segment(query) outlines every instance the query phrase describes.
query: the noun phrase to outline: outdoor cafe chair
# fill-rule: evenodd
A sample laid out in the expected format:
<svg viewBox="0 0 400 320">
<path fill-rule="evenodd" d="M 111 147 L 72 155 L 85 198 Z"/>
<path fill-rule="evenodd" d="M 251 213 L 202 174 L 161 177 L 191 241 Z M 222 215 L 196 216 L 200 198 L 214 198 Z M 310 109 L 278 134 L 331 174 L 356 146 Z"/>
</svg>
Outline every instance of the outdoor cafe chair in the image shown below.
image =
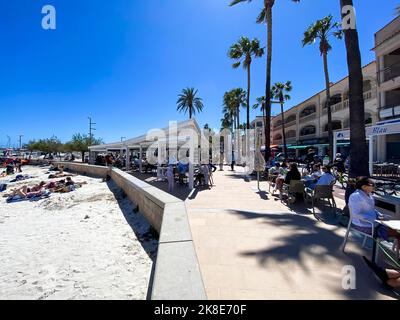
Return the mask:
<svg viewBox="0 0 400 320">
<path fill-rule="evenodd" d="M 336 215 L 336 203 L 333 194 L 333 188 L 334 182 L 330 185 L 316 185 L 315 188 L 316 189 L 306 188 L 305 193 L 307 199 L 311 199 L 312 204 L 313 214 L 315 217 L 315 205 L 317 201 L 322 199 L 323 200 L 327 199 L 330 207 L 334 210 L 335 217 Z"/>
<path fill-rule="evenodd" d="M 269 192 L 271 192 L 271 187 L 275 188 L 275 181 L 278 176 L 278 174 L 269 174 L 268 176 Z"/>
<path fill-rule="evenodd" d="M 375 241 L 374 237 L 375 233 L 375 227 L 373 222 L 360 218 L 357 219 L 367 224 L 370 225 L 370 232 L 364 232 L 358 229 L 354 226 L 353 221 L 354 217 L 350 209 L 349 211 L 350 213 L 350 217 L 348 225 L 346 234 L 342 245 L 342 250 L 344 254 L 345 252 L 345 248 L 351 231 L 352 231 L 362 236 L 363 236 L 362 248 L 364 248 L 367 240 L 369 238 Z M 378 256 L 378 250 L 379 246 L 377 244 L 376 249 L 377 247 L 374 258 L 373 256 L 373 261 L 376 261 Z"/>
<path fill-rule="evenodd" d="M 298 193 L 303 195 L 303 199 L 304 197 L 304 182 L 301 180 L 291 180 L 290 183 L 290 185 L 286 184 L 283 185 L 283 189 L 282 190 L 283 194 L 287 194 L 288 198 L 288 203 L 291 203 Z M 282 200 L 282 194 L 280 194 L 281 198 Z"/>
</svg>

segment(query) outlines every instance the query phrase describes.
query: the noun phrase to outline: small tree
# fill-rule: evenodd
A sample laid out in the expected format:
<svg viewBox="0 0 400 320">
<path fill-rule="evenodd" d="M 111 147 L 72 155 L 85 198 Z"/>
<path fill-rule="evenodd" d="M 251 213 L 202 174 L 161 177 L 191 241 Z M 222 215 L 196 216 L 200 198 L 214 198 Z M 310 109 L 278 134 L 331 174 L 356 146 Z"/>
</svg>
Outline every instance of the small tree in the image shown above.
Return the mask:
<svg viewBox="0 0 400 320">
<path fill-rule="evenodd" d="M 94 138 L 90 139 L 88 135 L 83 135 L 79 133 L 77 133 L 73 135 L 72 140 L 66 143 L 66 148 L 71 152 L 77 151 L 75 152 L 81 152 L 82 158 L 82 162 L 84 162 L 85 157 L 85 153 L 89 151 L 89 146 L 91 145 L 95 145 L 103 143 L 103 140 L 100 138 Z"/>
</svg>

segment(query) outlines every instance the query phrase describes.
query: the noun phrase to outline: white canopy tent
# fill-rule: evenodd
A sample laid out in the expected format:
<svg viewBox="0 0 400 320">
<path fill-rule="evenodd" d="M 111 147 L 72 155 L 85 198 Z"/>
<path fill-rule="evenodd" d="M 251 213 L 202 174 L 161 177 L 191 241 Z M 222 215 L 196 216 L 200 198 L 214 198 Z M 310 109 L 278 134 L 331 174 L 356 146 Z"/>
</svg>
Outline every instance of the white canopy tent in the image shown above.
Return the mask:
<svg viewBox="0 0 400 320">
<path fill-rule="evenodd" d="M 375 137 L 382 135 L 387 135 L 396 134 L 400 133 L 400 120 L 395 120 L 389 121 L 379 123 L 374 126 L 366 127 L 366 136 L 369 141 L 369 169 L 371 176 L 373 173 L 373 161 L 374 145 L 374 141 Z M 334 139 L 334 145 L 333 149 L 334 153 L 332 154 L 336 154 L 337 150 L 338 140 L 350 140 L 350 130 L 345 130 L 343 131 L 335 132 Z"/>
<path fill-rule="evenodd" d="M 92 162 L 94 153 L 107 153 L 111 151 L 121 151 L 125 150 L 126 154 L 127 171 L 130 167 L 130 156 L 132 150 L 139 150 L 139 158 L 140 172 L 142 169 L 142 158 L 143 152 L 149 149 L 157 149 L 161 146 L 165 148 L 168 146 L 171 149 L 178 149 L 185 146 L 190 150 L 189 163 L 189 188 L 193 190 L 194 182 L 194 165 L 199 164 L 200 154 L 199 144 L 200 145 L 201 130 L 197 123 L 194 119 L 192 119 L 181 122 L 170 122 L 169 127 L 161 129 L 152 129 L 147 132 L 149 133 L 125 141 L 99 145 L 89 147 Z M 160 155 L 158 154 L 157 164 L 159 168 L 163 164 L 159 161 Z M 179 160 L 177 155 L 172 155 L 172 158 Z"/>
</svg>

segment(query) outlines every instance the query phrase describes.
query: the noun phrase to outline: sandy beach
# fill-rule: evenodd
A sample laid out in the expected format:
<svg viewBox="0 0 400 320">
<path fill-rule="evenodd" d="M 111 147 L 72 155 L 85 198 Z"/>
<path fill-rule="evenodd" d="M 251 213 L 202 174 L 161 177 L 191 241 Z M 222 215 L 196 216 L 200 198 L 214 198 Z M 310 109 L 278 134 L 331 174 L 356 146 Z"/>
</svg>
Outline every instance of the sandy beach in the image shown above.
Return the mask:
<svg viewBox="0 0 400 320">
<path fill-rule="evenodd" d="M 157 241 L 149 231 L 149 223 L 140 215 L 133 212 L 134 206 L 112 182 L 104 182 L 100 179 L 78 176 L 72 178 L 77 182 L 87 181 L 87 184 L 72 192 L 63 194 L 53 194 L 48 198 L 36 202 L 26 201 L 7 204 L 5 198 L 0 197 L 0 299 L 146 299 L 153 262 L 157 247 Z M 47 182 L 47 168 L 31 167 L 24 167 L 24 173 L 36 177 L 29 180 L 10 184 L 7 191 L 23 184 L 33 185 L 43 180 Z M 9 179 L 2 178 L 0 182 Z"/>
</svg>

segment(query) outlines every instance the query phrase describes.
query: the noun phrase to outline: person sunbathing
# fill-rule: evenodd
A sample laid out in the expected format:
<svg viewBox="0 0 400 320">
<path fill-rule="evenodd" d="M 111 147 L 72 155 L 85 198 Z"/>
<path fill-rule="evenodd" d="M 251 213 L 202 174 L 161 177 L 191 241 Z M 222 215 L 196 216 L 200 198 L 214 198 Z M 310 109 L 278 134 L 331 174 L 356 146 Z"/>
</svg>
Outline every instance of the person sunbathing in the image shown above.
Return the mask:
<svg viewBox="0 0 400 320">
<path fill-rule="evenodd" d="M 30 199 L 39 198 L 48 195 L 48 192 L 47 192 L 44 187 L 37 191 L 33 191 L 26 186 L 23 187 L 15 190 L 10 194 L 8 195 L 7 202 L 19 201 L 20 200 L 26 199 Z"/>
<path fill-rule="evenodd" d="M 59 173 L 55 174 L 50 174 L 48 177 L 48 179 L 53 179 L 67 177 L 72 177 L 75 175 L 71 174 L 62 173 Z"/>
</svg>

